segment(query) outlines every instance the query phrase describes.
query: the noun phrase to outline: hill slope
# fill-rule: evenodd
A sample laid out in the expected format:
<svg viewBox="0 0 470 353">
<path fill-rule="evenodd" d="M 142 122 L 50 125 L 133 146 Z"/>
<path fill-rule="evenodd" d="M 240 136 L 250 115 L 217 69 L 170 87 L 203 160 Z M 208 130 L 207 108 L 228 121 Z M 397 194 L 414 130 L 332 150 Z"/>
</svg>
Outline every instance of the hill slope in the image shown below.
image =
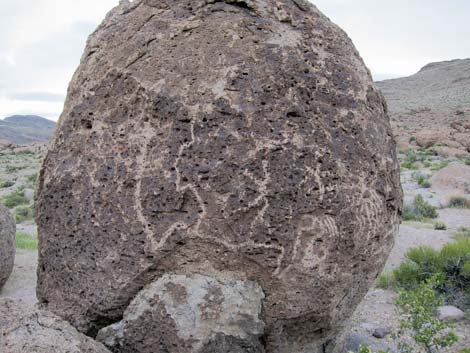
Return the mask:
<svg viewBox="0 0 470 353">
<path fill-rule="evenodd" d="M 16 144 L 26 144 L 36 142 L 48 142 L 55 130 L 56 123 L 50 120 L 37 116 L 26 116 L 16 115 L 3 119 L 5 120 L 0 120 L 0 141 Z"/>
<path fill-rule="evenodd" d="M 470 152 L 470 59 L 462 59 L 428 64 L 415 75 L 403 78 L 381 81 L 376 83 L 386 97 L 388 104 L 393 126 L 401 147 L 405 147 L 410 138 L 415 137 L 420 147 L 436 146 L 441 152 L 451 155 L 460 155 Z"/>
</svg>

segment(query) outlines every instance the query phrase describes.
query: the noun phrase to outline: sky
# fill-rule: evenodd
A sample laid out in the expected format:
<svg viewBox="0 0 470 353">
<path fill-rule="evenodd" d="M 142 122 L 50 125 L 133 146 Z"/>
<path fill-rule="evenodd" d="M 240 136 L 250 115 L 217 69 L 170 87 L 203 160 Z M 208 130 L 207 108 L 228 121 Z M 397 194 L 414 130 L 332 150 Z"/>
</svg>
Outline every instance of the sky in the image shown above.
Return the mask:
<svg viewBox="0 0 470 353">
<path fill-rule="evenodd" d="M 79 62 L 87 37 L 103 19 L 108 10 L 117 4 L 119 0 L 0 0 L 0 118 L 17 114 L 34 114 L 57 120 L 62 110 L 68 84 Z M 316 6 L 348 33 L 377 80 L 411 75 L 430 62 L 470 57 L 470 27 L 467 22 L 470 15 L 470 0 L 396 0 L 392 1 L 378 0 L 314 0 Z"/>
</svg>

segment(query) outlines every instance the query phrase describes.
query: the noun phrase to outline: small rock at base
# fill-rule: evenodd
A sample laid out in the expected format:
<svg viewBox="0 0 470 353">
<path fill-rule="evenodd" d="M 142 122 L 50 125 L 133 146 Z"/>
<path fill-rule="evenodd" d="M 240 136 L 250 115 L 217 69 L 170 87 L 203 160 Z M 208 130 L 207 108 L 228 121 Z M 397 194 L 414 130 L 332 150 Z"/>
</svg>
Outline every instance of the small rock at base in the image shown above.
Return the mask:
<svg viewBox="0 0 470 353">
<path fill-rule="evenodd" d="M 391 333 L 391 328 L 387 327 L 379 327 L 375 329 L 372 335 L 376 338 L 382 339 L 384 338 Z"/>
<path fill-rule="evenodd" d="M 442 306 L 437 309 L 437 316 L 439 320 L 444 321 L 459 321 L 464 319 L 465 317 L 465 313 L 461 310 L 453 306 Z"/>
</svg>

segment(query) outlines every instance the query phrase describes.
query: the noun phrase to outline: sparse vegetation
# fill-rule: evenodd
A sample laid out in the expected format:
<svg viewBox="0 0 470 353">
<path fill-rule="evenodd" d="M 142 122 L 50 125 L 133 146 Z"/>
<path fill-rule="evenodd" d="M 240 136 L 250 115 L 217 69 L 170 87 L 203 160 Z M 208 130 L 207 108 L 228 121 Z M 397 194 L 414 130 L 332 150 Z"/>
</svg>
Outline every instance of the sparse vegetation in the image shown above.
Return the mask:
<svg viewBox="0 0 470 353">
<path fill-rule="evenodd" d="M 21 188 L 7 195 L 2 198 L 2 201 L 7 208 L 11 209 L 17 206 L 21 205 L 25 205 L 29 204 L 29 199 L 24 196 L 24 192 Z"/>
<path fill-rule="evenodd" d="M 8 188 L 14 185 L 15 185 L 16 182 L 13 180 L 8 180 L 0 182 L 0 188 Z"/>
<path fill-rule="evenodd" d="M 23 232 L 18 231 L 17 233 L 16 231 L 16 247 L 17 249 L 28 250 L 35 250 L 39 247 L 38 246 L 37 238 L 30 236 L 27 234 Z"/>
<path fill-rule="evenodd" d="M 456 236 L 459 237 L 466 237 L 470 238 L 470 229 L 465 227 L 459 227 Z"/>
<path fill-rule="evenodd" d="M 34 173 L 34 174 L 27 176 L 27 181 L 33 184 L 33 186 L 36 182 L 38 177 L 38 173 Z"/>
<path fill-rule="evenodd" d="M 391 287 L 393 283 L 393 273 L 391 272 L 383 272 L 377 279 L 376 285 L 377 287 L 382 289 L 386 289 Z"/>
<path fill-rule="evenodd" d="M 447 225 L 443 222 L 436 222 L 434 225 L 434 229 L 437 230 L 447 230 Z"/>
<path fill-rule="evenodd" d="M 453 208 L 465 208 L 470 209 L 470 199 L 467 198 L 462 196 L 454 196 L 449 200 L 449 204 L 448 207 Z"/>
<path fill-rule="evenodd" d="M 15 215 L 16 223 L 22 223 L 23 221 L 33 219 L 34 215 L 34 211 L 32 207 L 30 205 L 27 205 L 23 206 L 19 206 L 15 208 Z"/>
<path fill-rule="evenodd" d="M 428 177 L 428 176 L 422 174 L 416 173 L 413 176 L 413 177 L 418 184 L 420 186 L 424 188 L 429 188 L 431 187 L 431 183 Z"/>
<path fill-rule="evenodd" d="M 443 299 L 438 293 L 436 289 L 441 285 L 442 280 L 440 275 L 436 275 L 427 279 L 411 290 L 398 289 L 399 297 L 397 301 L 397 305 L 401 310 L 403 317 L 401 321 L 401 325 L 403 329 L 411 331 L 414 340 L 421 350 L 427 353 L 431 353 L 435 352 L 441 348 L 449 347 L 459 340 L 454 332 L 447 330 L 452 327 L 449 323 L 441 321 L 434 316 L 436 309 L 444 303 Z M 414 353 L 418 350 L 405 343 L 401 342 L 399 345 L 399 350 L 404 353 Z"/>
<path fill-rule="evenodd" d="M 418 168 L 416 164 L 417 160 L 417 156 L 416 152 L 412 151 L 408 151 L 404 160 L 401 164 L 401 167 L 407 169 L 413 170 L 417 170 Z"/>
<path fill-rule="evenodd" d="M 374 351 L 369 347 L 365 346 L 361 346 L 358 352 L 356 353 L 374 353 Z M 390 351 L 391 350 L 384 351 L 382 350 L 376 353 L 389 353 Z M 355 353 L 350 351 L 350 352 L 347 353 Z"/>
<path fill-rule="evenodd" d="M 25 169 L 28 167 L 24 165 L 7 165 L 5 169 L 6 172 L 11 174 L 14 173 L 15 173 L 20 170 Z"/>
<path fill-rule="evenodd" d="M 425 201 L 421 195 L 417 195 L 414 200 L 413 205 L 405 205 L 403 212 L 403 219 L 406 221 L 417 221 L 421 222 L 427 219 L 434 219 L 438 217 L 437 208 Z"/>
<path fill-rule="evenodd" d="M 432 164 L 430 168 L 433 171 L 438 171 L 448 166 L 449 162 L 447 160 L 443 160 L 437 163 Z"/>
<path fill-rule="evenodd" d="M 460 236 L 456 236 L 456 241 L 445 245 L 441 251 L 438 251 L 426 246 L 410 249 L 406 255 L 406 260 L 390 274 L 385 274 L 386 278 L 382 278 L 379 282 L 384 288 L 399 287 L 408 290 L 413 290 L 424 283 L 429 279 L 435 276 L 440 276 L 442 280 L 437 289 L 438 293 L 445 298 L 447 302 L 463 307 L 470 307 L 470 237 Z"/>
</svg>

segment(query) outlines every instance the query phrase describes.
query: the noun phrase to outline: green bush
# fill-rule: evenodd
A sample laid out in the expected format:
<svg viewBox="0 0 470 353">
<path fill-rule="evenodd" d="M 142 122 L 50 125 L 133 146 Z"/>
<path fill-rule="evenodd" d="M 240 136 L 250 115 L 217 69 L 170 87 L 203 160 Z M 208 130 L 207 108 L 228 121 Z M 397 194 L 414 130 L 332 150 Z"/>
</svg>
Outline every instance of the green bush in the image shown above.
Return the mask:
<svg viewBox="0 0 470 353">
<path fill-rule="evenodd" d="M 34 211 L 32 207 L 28 205 L 26 206 L 27 205 L 23 206 L 19 206 L 15 208 L 15 215 L 16 223 L 21 223 L 26 220 L 33 219 L 34 215 Z"/>
<path fill-rule="evenodd" d="M 437 230 L 445 230 L 447 229 L 447 225 L 443 222 L 436 222 L 434 225 L 434 229 Z"/>
<path fill-rule="evenodd" d="M 3 197 L 2 200 L 4 204 L 6 207 L 11 209 L 17 206 L 29 204 L 29 200 L 24 196 L 24 192 L 23 189 L 19 189 Z"/>
<path fill-rule="evenodd" d="M 17 249 L 30 250 L 35 250 L 39 247 L 38 246 L 37 238 L 31 236 L 26 233 L 18 231 L 17 233 L 16 231 L 16 247 Z"/>
<path fill-rule="evenodd" d="M 9 164 L 9 165 L 6 166 L 5 169 L 6 172 L 12 174 L 12 173 L 16 173 L 18 171 L 26 168 L 26 166 L 22 165 L 23 166 L 18 166 Z"/>
<path fill-rule="evenodd" d="M 457 234 L 456 234 L 457 236 L 466 237 L 470 238 L 470 229 L 465 227 L 459 227 L 458 230 Z"/>
<path fill-rule="evenodd" d="M 453 208 L 465 208 L 470 209 L 470 199 L 467 198 L 462 196 L 453 196 L 455 197 L 451 197 L 448 207 Z"/>
<path fill-rule="evenodd" d="M 436 290 L 442 284 L 442 276 L 436 275 L 419 284 L 416 288 L 407 291 L 400 288 L 397 303 L 403 315 L 401 322 L 402 329 L 411 331 L 414 341 L 427 352 L 433 352 L 443 348 L 452 346 L 458 339 L 456 335 L 453 331 L 448 331 L 451 326 L 449 323 L 441 321 L 434 316 L 435 310 L 445 302 Z M 400 343 L 400 352 L 417 352 L 407 344 Z"/>
<path fill-rule="evenodd" d="M 437 208 L 431 205 L 423 199 L 422 195 L 417 195 L 414 200 L 413 205 L 406 205 L 403 210 L 402 216 L 405 221 L 423 221 L 427 219 L 434 219 L 438 217 Z"/>
<path fill-rule="evenodd" d="M 1 182 L 0 183 L 0 188 L 8 188 L 14 185 L 15 185 L 16 182 L 13 180 L 9 180 Z"/>
<path fill-rule="evenodd" d="M 35 184 L 38 177 L 38 173 L 34 173 L 34 174 L 27 176 L 27 181 L 32 183 Z"/>
<path fill-rule="evenodd" d="M 430 168 L 433 171 L 438 171 L 448 166 L 449 162 L 445 160 L 444 160 L 442 161 L 441 161 L 432 165 Z"/>
<path fill-rule="evenodd" d="M 431 186 L 431 184 L 428 178 L 423 176 L 420 176 L 417 181 L 420 186 L 424 188 L 430 188 Z"/>
<path fill-rule="evenodd" d="M 440 293 L 450 302 L 456 302 L 466 296 L 470 295 L 470 237 L 457 236 L 456 241 L 448 244 L 438 251 L 426 246 L 410 249 L 405 256 L 405 260 L 399 267 L 394 270 L 391 285 L 400 287 L 408 290 L 412 290 L 430 278 L 437 275 L 442 276 L 443 281 L 439 288 Z"/>
<path fill-rule="evenodd" d="M 374 353 L 372 349 L 370 347 L 361 345 L 359 351 L 356 353 Z M 376 353 L 388 353 L 391 351 L 389 350 L 385 350 L 387 351 L 382 350 Z M 350 351 L 347 353 L 355 353 L 351 351 Z"/>
<path fill-rule="evenodd" d="M 470 166 L 470 158 L 465 158 L 464 160 L 464 164 L 468 166 Z"/>
<path fill-rule="evenodd" d="M 376 283 L 376 287 L 383 289 L 387 289 L 391 287 L 394 282 L 393 272 L 384 272 L 378 277 Z"/>
</svg>

